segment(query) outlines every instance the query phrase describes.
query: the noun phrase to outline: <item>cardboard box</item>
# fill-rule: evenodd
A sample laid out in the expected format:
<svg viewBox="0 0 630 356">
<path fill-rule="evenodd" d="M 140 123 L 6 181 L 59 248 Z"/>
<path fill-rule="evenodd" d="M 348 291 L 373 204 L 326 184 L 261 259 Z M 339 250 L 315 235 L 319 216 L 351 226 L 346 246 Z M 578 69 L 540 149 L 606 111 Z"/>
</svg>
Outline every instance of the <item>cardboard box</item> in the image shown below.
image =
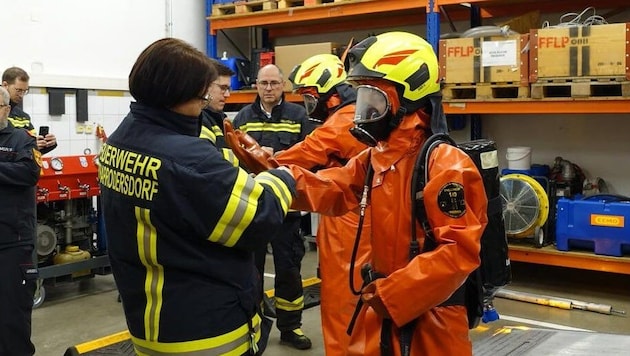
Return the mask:
<svg viewBox="0 0 630 356">
<path fill-rule="evenodd" d="M 630 79 L 630 60 L 629 56 L 630 40 L 630 23 L 573 27 L 537 29 L 530 32 L 532 42 L 530 54 L 530 82 L 534 83 L 540 79 L 576 77 L 594 77 L 615 76 Z"/>
<path fill-rule="evenodd" d="M 275 48 L 275 63 L 283 72 L 285 80 L 285 91 L 292 91 L 292 84 L 287 78 L 295 66 L 301 63 L 305 60 L 315 55 L 330 53 L 337 55 L 338 49 L 340 49 L 342 45 L 331 42 L 324 42 L 320 43 L 315 43 L 295 45 L 277 46 Z"/>
<path fill-rule="evenodd" d="M 529 34 L 503 37 L 499 36 L 476 38 L 460 38 L 441 40 L 439 57 L 440 71 L 440 77 L 445 84 L 505 83 L 528 83 L 528 60 L 527 47 Z"/>
</svg>

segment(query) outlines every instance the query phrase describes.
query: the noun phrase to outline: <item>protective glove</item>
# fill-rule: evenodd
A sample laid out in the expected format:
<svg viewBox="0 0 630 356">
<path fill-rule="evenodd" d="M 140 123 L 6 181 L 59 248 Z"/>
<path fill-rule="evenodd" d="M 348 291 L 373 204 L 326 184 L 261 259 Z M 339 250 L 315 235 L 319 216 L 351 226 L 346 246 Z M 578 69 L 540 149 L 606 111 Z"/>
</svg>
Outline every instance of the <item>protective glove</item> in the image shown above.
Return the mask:
<svg viewBox="0 0 630 356">
<path fill-rule="evenodd" d="M 390 315 L 377 292 L 376 285 L 373 281 L 361 290 L 361 297 L 362 301 L 368 305 L 381 317 L 385 319 L 391 319 L 391 315 Z"/>
<path fill-rule="evenodd" d="M 279 166 L 278 162 L 274 159 L 272 157 L 270 153 L 262 148 L 252 137 L 238 129 L 234 129 L 231 123 L 228 119 L 223 119 L 224 131 L 226 142 L 240 162 L 252 173 L 256 174 Z"/>
</svg>

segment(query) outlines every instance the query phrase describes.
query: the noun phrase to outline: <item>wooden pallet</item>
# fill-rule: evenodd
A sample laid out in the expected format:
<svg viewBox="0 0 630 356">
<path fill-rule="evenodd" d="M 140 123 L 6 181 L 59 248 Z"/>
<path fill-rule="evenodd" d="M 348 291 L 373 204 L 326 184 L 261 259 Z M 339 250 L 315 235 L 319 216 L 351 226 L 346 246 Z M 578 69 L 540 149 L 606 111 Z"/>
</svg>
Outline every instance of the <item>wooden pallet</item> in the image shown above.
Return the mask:
<svg viewBox="0 0 630 356">
<path fill-rule="evenodd" d="M 469 84 L 449 84 L 444 86 L 442 90 L 443 100 L 469 100 L 486 101 L 508 99 L 527 99 L 530 95 L 530 89 L 528 85 L 524 85 L 521 83 L 473 83 Z"/>
<path fill-rule="evenodd" d="M 273 0 L 242 0 L 240 1 L 236 1 L 232 3 L 214 4 L 212 10 L 212 17 L 239 14 L 255 13 L 260 11 L 277 9 L 278 5 L 277 1 Z"/>
<path fill-rule="evenodd" d="M 279 9 L 299 7 L 302 6 L 312 6 L 319 5 L 327 3 L 334 3 L 348 1 L 352 0 L 278 0 L 278 7 Z"/>
<path fill-rule="evenodd" d="M 562 98 L 626 98 L 630 97 L 630 82 L 624 77 L 572 77 L 570 78 L 548 78 L 539 80 L 531 85 L 531 95 L 532 99 Z"/>
</svg>

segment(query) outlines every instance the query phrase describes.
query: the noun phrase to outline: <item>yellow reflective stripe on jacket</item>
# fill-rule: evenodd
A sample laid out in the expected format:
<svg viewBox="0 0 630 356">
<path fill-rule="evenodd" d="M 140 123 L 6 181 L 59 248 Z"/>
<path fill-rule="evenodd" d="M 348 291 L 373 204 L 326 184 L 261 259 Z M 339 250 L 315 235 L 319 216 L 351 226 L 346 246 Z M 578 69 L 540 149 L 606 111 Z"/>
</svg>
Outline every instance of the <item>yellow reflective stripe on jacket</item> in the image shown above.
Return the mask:
<svg viewBox="0 0 630 356">
<path fill-rule="evenodd" d="M 213 126 L 211 130 L 204 126 L 202 126 L 199 138 L 210 140 L 209 141 L 216 145 L 216 136 L 223 136 L 222 132 L 217 126 Z M 231 163 L 235 167 L 239 167 L 239 161 L 237 157 L 233 153 L 231 149 L 226 148 L 222 148 L 221 151 L 224 159 Z"/>
<path fill-rule="evenodd" d="M 300 296 L 300 297 L 293 301 L 289 301 L 285 299 L 275 296 L 275 307 L 280 310 L 289 311 L 294 311 L 303 310 L 304 308 L 304 296 Z"/>
<path fill-rule="evenodd" d="M 254 131 L 261 132 L 265 131 L 270 132 L 284 132 L 295 133 L 299 134 L 301 130 L 301 123 L 278 123 L 256 122 L 244 124 L 238 128 L 245 132 Z"/>
<path fill-rule="evenodd" d="M 270 173 L 266 172 L 262 172 L 255 177 L 256 182 L 267 186 L 271 188 L 276 196 L 279 198 L 284 215 L 286 214 L 292 202 L 292 196 L 290 191 L 286 184 L 281 179 Z"/>
<path fill-rule="evenodd" d="M 36 136 L 36 132 L 35 128 L 31 125 L 30 119 L 26 118 L 16 117 L 8 117 L 8 119 L 12 124 L 15 128 L 23 128 L 28 129 L 28 130 L 32 135 Z"/>
<path fill-rule="evenodd" d="M 137 230 L 136 234 L 139 258 L 146 269 L 145 285 L 146 303 L 144 315 L 145 337 L 147 340 L 154 341 L 158 340 L 159 334 L 160 315 L 163 301 L 162 294 L 164 283 L 164 270 L 162 265 L 157 261 L 157 235 L 156 230 L 150 220 L 150 210 L 137 207 L 135 207 L 135 214 L 137 222 Z"/>
<path fill-rule="evenodd" d="M 131 336 L 136 353 L 140 355 L 165 356 L 169 355 L 188 356 L 223 355 L 230 356 L 239 356 L 245 353 L 252 347 L 250 337 L 250 331 L 247 323 L 234 330 L 219 336 L 203 339 L 190 341 L 166 343 L 164 342 L 151 342 Z M 261 335 L 260 326 L 261 318 L 257 313 L 252 319 L 252 323 L 255 333 L 255 342 L 259 342 Z"/>
<path fill-rule="evenodd" d="M 219 126 L 215 125 L 213 127 L 212 125 L 212 130 L 215 136 L 218 137 L 222 137 L 223 135 L 222 129 Z"/>
<path fill-rule="evenodd" d="M 223 156 L 224 159 L 229 162 L 235 167 L 238 167 L 239 165 L 239 161 L 237 157 L 234 154 L 232 150 L 227 148 L 223 148 L 222 150 Z"/>
<path fill-rule="evenodd" d="M 213 131 L 206 127 L 202 125 L 200 134 L 200 138 L 207 139 L 211 141 L 212 143 L 216 144 L 216 135 Z"/>
<path fill-rule="evenodd" d="M 219 243 L 228 247 L 234 246 L 238 241 L 244 230 L 249 226 L 255 215 L 258 205 L 258 200 L 263 192 L 263 187 L 252 179 L 245 170 L 239 169 L 239 171 L 227 204 L 226 208 L 208 239 L 213 242 Z"/>
</svg>

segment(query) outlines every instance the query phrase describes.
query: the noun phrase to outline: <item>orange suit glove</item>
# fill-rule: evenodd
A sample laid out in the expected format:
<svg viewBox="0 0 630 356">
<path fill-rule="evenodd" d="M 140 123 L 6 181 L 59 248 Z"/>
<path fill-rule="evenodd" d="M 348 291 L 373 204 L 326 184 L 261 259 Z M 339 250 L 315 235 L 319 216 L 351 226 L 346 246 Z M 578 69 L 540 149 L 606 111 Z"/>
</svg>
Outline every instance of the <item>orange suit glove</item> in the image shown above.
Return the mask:
<svg viewBox="0 0 630 356">
<path fill-rule="evenodd" d="M 223 119 L 224 131 L 226 142 L 240 162 L 252 173 L 257 174 L 268 169 L 277 168 L 279 165 L 276 160 L 272 158 L 271 154 L 263 149 L 252 137 L 238 129 L 234 129 L 231 122 L 227 119 Z"/>
<path fill-rule="evenodd" d="M 371 283 L 362 289 L 361 293 L 361 297 L 362 301 L 368 305 L 381 317 L 385 319 L 391 319 L 391 315 L 390 315 L 377 292 L 375 283 Z"/>
</svg>

